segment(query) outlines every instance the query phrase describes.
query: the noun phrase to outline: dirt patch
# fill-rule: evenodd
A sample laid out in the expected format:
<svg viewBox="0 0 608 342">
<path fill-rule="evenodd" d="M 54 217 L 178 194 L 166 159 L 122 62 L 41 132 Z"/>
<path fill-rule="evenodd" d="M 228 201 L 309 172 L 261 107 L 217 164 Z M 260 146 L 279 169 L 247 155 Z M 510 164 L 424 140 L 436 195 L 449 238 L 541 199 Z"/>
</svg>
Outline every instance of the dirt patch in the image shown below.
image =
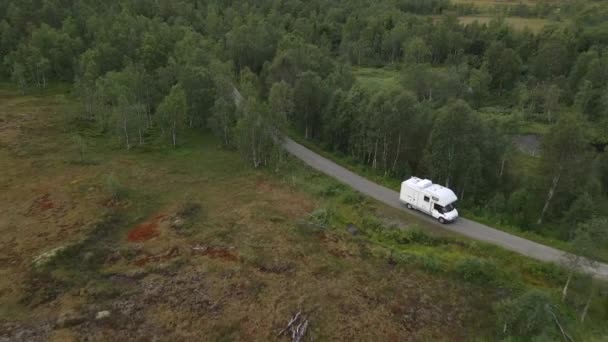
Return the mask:
<svg viewBox="0 0 608 342">
<path fill-rule="evenodd" d="M 192 247 L 192 251 L 196 254 L 211 257 L 209 258 L 219 259 L 227 261 L 236 262 L 240 260 L 239 254 L 235 251 L 233 247 L 224 247 L 202 246 L 197 245 Z"/>
<path fill-rule="evenodd" d="M 269 182 L 263 181 L 258 181 L 256 184 L 256 188 L 258 192 L 265 193 L 272 193 L 274 189 L 274 188 Z"/>
<path fill-rule="evenodd" d="M 157 262 L 174 258 L 180 255 L 179 247 L 175 246 L 170 248 L 164 252 L 157 255 L 144 255 L 135 259 L 134 264 L 137 266 L 143 266 L 150 262 Z"/>
<path fill-rule="evenodd" d="M 294 263 L 288 262 L 290 263 L 280 263 L 264 264 L 259 266 L 258 269 L 260 272 L 267 273 L 279 274 L 286 273 L 292 273 L 294 272 L 296 267 Z"/>
<path fill-rule="evenodd" d="M 45 193 L 35 198 L 28 211 L 28 215 L 30 215 L 44 212 L 52 209 L 56 207 L 56 204 L 52 201 L 51 196 L 49 193 Z"/>
<path fill-rule="evenodd" d="M 100 205 L 107 208 L 117 208 L 121 207 L 121 202 L 118 200 L 113 198 L 109 198 L 100 202 Z"/>
<path fill-rule="evenodd" d="M 146 241 L 150 239 L 159 235 L 160 233 L 158 229 L 159 223 L 166 219 L 166 215 L 161 214 L 154 216 L 152 220 L 142 223 L 136 226 L 128 233 L 127 240 L 130 242 L 139 242 Z"/>
</svg>

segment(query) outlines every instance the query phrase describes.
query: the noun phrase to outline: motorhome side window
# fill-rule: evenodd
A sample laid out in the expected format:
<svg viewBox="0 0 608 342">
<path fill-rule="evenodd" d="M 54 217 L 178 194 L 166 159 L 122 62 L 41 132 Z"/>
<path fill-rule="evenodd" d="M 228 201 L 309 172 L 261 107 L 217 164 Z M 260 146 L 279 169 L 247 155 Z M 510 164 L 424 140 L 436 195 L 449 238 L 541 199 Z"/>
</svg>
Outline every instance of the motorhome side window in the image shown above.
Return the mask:
<svg viewBox="0 0 608 342">
<path fill-rule="evenodd" d="M 441 206 L 435 203 L 434 205 L 434 209 L 438 211 L 439 212 L 443 212 L 443 209 L 445 209 Z"/>
<path fill-rule="evenodd" d="M 429 202 L 429 200 L 430 200 L 428 196 L 424 196 L 424 200 L 425 202 Z"/>
</svg>

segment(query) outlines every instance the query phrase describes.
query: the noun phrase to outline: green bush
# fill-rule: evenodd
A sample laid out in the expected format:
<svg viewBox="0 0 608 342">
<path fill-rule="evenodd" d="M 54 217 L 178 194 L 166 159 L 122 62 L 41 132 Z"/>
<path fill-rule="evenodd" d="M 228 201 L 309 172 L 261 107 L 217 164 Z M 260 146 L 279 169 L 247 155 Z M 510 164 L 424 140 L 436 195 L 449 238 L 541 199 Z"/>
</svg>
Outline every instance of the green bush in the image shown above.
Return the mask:
<svg viewBox="0 0 608 342">
<path fill-rule="evenodd" d="M 545 263 L 535 262 L 523 262 L 522 267 L 523 271 L 529 274 L 534 276 L 545 280 L 555 284 L 560 284 L 566 280 L 567 275 L 563 268 L 559 267 L 558 265 Z"/>
<path fill-rule="evenodd" d="M 387 236 L 392 232 L 398 230 L 392 229 L 386 229 L 378 218 L 372 215 L 365 215 L 362 219 L 362 223 L 361 228 L 364 234 L 370 237 L 374 236 L 383 240 L 385 240 Z"/>
<path fill-rule="evenodd" d="M 456 263 L 455 271 L 464 280 L 470 282 L 487 283 L 495 281 L 498 275 L 497 266 L 492 262 L 475 257 L 466 257 Z"/>
<path fill-rule="evenodd" d="M 498 318 L 498 329 L 505 338 L 513 340 L 530 340 L 553 341 L 562 340 L 561 334 L 557 329 L 555 321 L 557 319 L 567 332 L 571 319 L 565 315 L 553 298 L 547 293 L 537 289 L 532 289 L 513 299 L 508 299 L 497 304 L 495 308 Z"/>
<path fill-rule="evenodd" d="M 320 225 L 327 225 L 330 221 L 334 214 L 333 210 L 328 208 L 317 208 L 310 216 L 310 221 Z"/>
<path fill-rule="evenodd" d="M 444 272 L 445 270 L 443 265 L 439 259 L 433 256 L 429 255 L 424 255 L 420 257 L 420 261 L 422 265 L 423 269 L 431 273 L 437 273 Z"/>
<path fill-rule="evenodd" d="M 343 204 L 356 205 L 364 203 L 365 199 L 365 198 L 361 193 L 350 190 L 346 190 L 341 197 L 341 201 Z"/>
<path fill-rule="evenodd" d="M 111 198 L 115 200 L 120 200 L 126 198 L 128 194 L 127 188 L 122 185 L 118 179 L 113 175 L 115 174 L 111 174 L 106 177 L 105 181 L 105 185 L 106 189 L 109 193 Z"/>
<path fill-rule="evenodd" d="M 346 187 L 344 185 L 335 183 L 327 186 L 320 191 L 319 195 L 325 197 L 331 197 L 336 196 L 341 193 L 345 191 Z"/>
<path fill-rule="evenodd" d="M 419 229 L 406 230 L 398 229 L 383 229 L 382 235 L 387 239 L 395 242 L 402 245 L 408 245 L 415 244 L 427 246 L 435 246 L 448 243 L 447 239 L 437 237 L 430 235 Z"/>
</svg>

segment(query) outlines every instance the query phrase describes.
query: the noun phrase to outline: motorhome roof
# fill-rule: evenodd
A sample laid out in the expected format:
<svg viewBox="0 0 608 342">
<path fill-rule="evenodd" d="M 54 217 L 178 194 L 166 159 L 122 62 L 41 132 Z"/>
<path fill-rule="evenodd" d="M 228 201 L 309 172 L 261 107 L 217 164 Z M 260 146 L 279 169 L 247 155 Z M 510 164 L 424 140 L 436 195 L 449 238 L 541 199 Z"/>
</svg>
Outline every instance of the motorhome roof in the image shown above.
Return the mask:
<svg viewBox="0 0 608 342">
<path fill-rule="evenodd" d="M 417 177 L 412 177 L 404 182 L 411 187 L 417 189 L 433 197 L 435 201 L 439 204 L 443 206 L 450 204 L 456 201 L 457 197 L 453 191 L 448 188 L 442 186 L 438 184 L 433 184 L 430 180 L 426 179 L 421 179 Z"/>
</svg>

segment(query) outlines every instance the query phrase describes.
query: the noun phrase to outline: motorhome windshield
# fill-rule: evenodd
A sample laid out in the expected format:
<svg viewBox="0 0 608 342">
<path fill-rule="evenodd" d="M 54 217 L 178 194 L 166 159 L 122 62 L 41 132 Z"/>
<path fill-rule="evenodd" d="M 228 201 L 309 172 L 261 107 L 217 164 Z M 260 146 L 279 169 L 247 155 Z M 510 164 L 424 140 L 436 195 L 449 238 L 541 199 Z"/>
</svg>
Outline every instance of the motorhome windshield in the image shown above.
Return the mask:
<svg viewBox="0 0 608 342">
<path fill-rule="evenodd" d="M 438 204 L 435 204 L 434 207 L 434 209 L 441 213 L 448 213 L 454 210 L 454 206 L 451 204 L 448 205 L 444 207 Z"/>
</svg>

